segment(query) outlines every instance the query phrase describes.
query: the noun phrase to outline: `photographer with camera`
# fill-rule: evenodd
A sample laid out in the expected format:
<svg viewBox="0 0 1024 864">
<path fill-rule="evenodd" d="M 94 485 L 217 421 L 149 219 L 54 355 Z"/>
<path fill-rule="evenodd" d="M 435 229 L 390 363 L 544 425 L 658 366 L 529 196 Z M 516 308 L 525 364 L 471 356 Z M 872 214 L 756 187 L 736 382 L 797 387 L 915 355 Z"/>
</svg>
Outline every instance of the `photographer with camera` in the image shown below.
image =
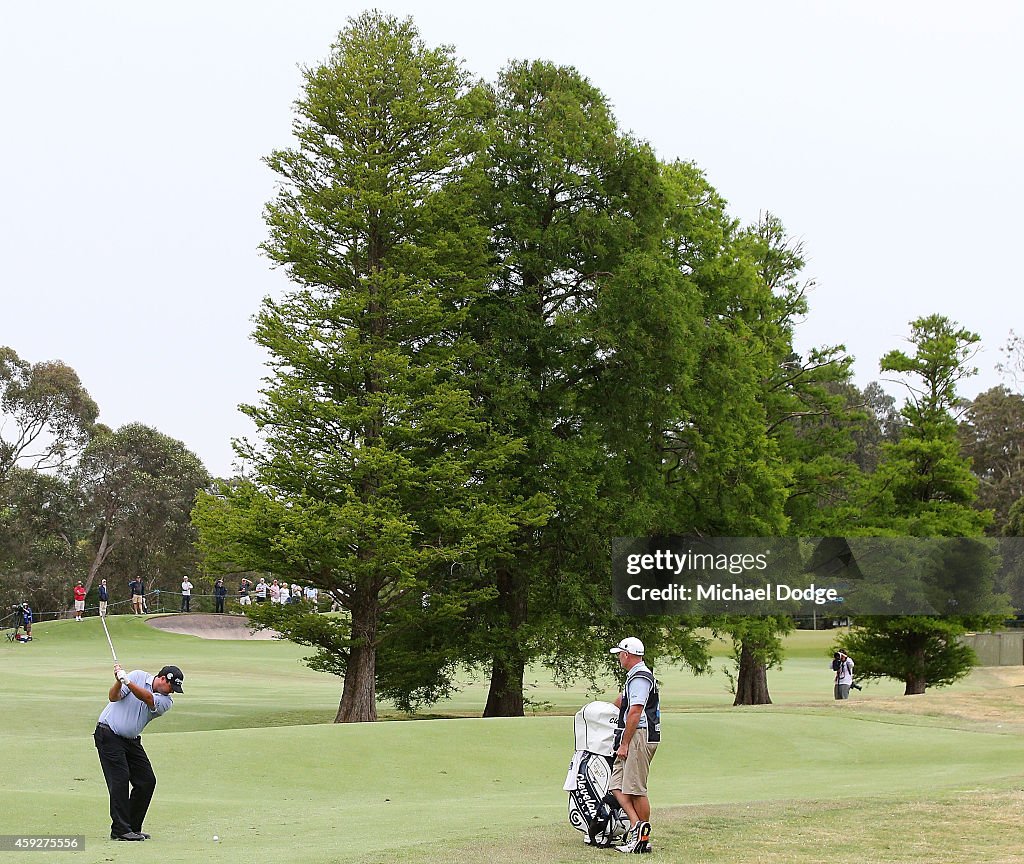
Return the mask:
<svg viewBox="0 0 1024 864">
<path fill-rule="evenodd" d="M 34 618 L 32 610 L 28 602 L 22 602 L 11 607 L 15 617 L 15 628 L 13 640 L 19 642 L 26 642 L 32 640 L 31 631 Z M 22 627 L 25 631 L 24 638 L 19 634 Z"/>
<path fill-rule="evenodd" d="M 849 698 L 851 686 L 855 686 L 853 680 L 853 674 L 854 662 L 848 655 L 841 651 L 835 651 L 831 667 L 835 674 L 834 685 L 834 700 L 844 700 Z"/>
</svg>

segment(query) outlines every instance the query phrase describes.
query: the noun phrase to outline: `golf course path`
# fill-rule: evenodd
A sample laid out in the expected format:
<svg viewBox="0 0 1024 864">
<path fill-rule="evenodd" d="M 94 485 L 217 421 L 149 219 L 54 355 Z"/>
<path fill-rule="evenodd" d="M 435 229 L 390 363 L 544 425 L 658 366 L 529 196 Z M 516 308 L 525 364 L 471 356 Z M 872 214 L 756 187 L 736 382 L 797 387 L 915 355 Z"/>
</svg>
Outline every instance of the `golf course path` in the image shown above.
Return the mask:
<svg viewBox="0 0 1024 864">
<path fill-rule="evenodd" d="M 266 629 L 253 631 L 246 616 L 239 615 L 200 613 L 177 613 L 165 615 L 148 617 L 145 621 L 148 625 L 164 631 L 207 639 L 224 640 L 273 639 L 281 636 L 277 631 Z"/>
</svg>

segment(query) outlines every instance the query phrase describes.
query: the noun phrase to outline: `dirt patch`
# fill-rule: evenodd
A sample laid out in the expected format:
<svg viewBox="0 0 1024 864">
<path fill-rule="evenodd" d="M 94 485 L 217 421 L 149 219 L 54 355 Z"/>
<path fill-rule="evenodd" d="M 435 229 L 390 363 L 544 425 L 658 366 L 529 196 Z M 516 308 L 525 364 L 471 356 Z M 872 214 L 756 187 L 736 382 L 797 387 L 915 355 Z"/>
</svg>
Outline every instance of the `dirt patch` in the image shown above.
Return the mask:
<svg viewBox="0 0 1024 864">
<path fill-rule="evenodd" d="M 222 640 L 239 640 L 258 639 L 263 640 L 279 638 L 281 634 L 271 629 L 254 630 L 245 616 L 239 615 L 203 613 L 180 613 L 146 618 L 146 624 L 155 628 L 172 633 L 195 636 L 200 638 Z"/>
</svg>

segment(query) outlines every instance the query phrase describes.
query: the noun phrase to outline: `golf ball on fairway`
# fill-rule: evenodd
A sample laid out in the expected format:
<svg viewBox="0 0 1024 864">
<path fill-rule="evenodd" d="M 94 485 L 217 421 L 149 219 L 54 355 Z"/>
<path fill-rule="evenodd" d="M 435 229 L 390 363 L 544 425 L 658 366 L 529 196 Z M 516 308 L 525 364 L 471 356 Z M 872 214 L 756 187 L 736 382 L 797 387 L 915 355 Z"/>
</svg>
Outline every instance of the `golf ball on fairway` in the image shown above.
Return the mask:
<svg viewBox="0 0 1024 864">
<path fill-rule="evenodd" d="M 215 835 L 213 837 L 213 841 L 219 841 L 219 836 Z"/>
</svg>

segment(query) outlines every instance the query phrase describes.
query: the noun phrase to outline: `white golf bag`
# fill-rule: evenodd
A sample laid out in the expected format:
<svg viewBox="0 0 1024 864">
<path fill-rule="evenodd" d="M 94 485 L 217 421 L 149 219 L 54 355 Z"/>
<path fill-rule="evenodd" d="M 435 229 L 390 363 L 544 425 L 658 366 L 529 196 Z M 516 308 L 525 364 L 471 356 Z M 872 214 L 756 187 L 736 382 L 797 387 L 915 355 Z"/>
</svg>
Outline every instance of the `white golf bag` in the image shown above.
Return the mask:
<svg viewBox="0 0 1024 864">
<path fill-rule="evenodd" d="M 614 738 L 619 711 L 613 704 L 604 702 L 590 702 L 575 714 L 575 749 L 564 787 L 568 794 L 568 816 L 571 825 L 585 835 L 587 843 L 601 847 L 616 845 L 622 841 L 630 826 L 629 820 L 612 793 L 608 791 L 614 757 Z"/>
</svg>

